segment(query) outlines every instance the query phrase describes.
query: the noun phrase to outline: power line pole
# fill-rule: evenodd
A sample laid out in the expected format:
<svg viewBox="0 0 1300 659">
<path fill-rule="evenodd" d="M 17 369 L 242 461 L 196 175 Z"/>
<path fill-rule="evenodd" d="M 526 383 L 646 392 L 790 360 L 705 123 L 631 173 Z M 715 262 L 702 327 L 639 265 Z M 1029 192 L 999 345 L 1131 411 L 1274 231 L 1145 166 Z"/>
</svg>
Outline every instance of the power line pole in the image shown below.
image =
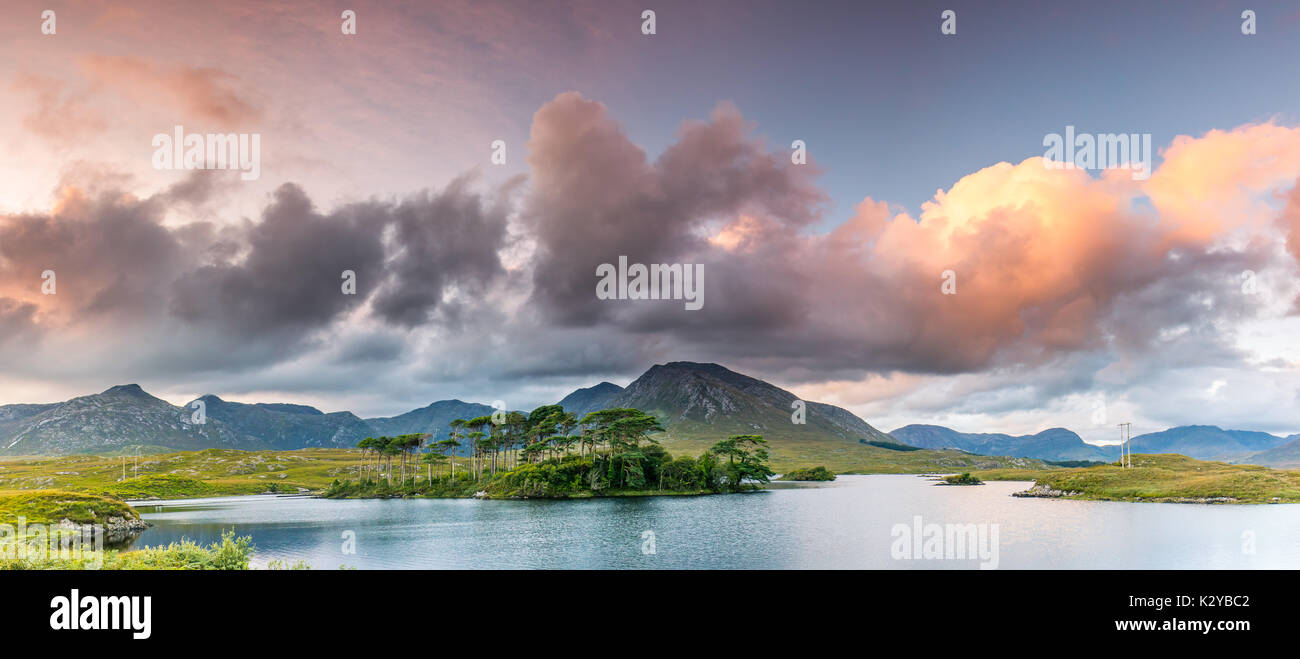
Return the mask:
<svg viewBox="0 0 1300 659">
<path fill-rule="evenodd" d="M 1121 468 L 1128 468 L 1132 466 L 1131 459 L 1131 445 L 1129 444 L 1131 436 L 1131 423 L 1118 423 L 1121 440 Z"/>
</svg>

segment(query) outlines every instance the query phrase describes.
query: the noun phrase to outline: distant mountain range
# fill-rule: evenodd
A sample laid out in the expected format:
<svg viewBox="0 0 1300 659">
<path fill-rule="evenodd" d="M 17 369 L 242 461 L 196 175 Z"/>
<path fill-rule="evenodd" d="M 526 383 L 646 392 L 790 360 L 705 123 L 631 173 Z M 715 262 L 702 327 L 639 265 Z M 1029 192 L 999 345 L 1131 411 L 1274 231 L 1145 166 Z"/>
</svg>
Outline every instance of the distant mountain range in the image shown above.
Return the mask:
<svg viewBox="0 0 1300 659">
<path fill-rule="evenodd" d="M 1131 443 L 1132 452 L 1149 454 L 1176 453 L 1199 459 L 1250 463 L 1278 467 L 1300 467 L 1300 434 L 1284 437 L 1256 431 L 1224 430 L 1216 426 L 1194 425 L 1177 427 L 1133 437 Z M 1075 433 L 1063 428 L 1053 428 L 1034 435 L 1013 436 L 1004 434 L 964 433 L 940 426 L 915 424 L 896 429 L 890 433 L 897 441 L 924 448 L 954 448 L 984 455 L 1003 455 L 1056 461 L 1071 460 L 1113 461 L 1119 459 L 1118 445 L 1100 446 L 1086 443 Z"/>
<path fill-rule="evenodd" d="M 207 418 L 204 424 L 191 423 L 194 402 L 178 407 L 147 393 L 137 385 L 118 385 L 101 393 L 50 404 L 0 405 L 0 455 L 26 455 L 176 450 L 215 448 L 292 450 L 313 447 L 353 447 L 363 437 L 421 432 L 444 438 L 451 420 L 493 414 L 489 405 L 444 399 L 394 417 L 362 418 L 348 411 L 325 413 L 311 406 L 284 403 L 237 403 L 210 394 L 200 397 Z M 893 441 L 929 449 L 956 449 L 981 455 L 1020 457 L 1057 461 L 1070 460 L 1117 460 L 1119 447 L 1088 444 L 1070 430 L 1055 427 L 1033 435 L 963 433 L 943 426 L 914 424 L 884 433 L 842 407 L 799 399 L 795 394 L 763 381 L 711 363 L 675 362 L 653 366 L 625 388 L 606 382 L 573 391 L 558 403 L 578 415 L 613 407 L 633 407 L 655 415 L 667 429 L 663 438 L 693 451 L 732 434 L 761 434 L 791 454 L 811 454 L 848 443 L 854 445 L 875 441 Z M 1200 459 L 1222 459 L 1283 467 L 1300 467 L 1300 434 L 1285 438 L 1263 432 L 1226 430 L 1213 426 L 1184 426 L 1134 437 L 1134 453 L 1178 453 Z M 802 424 L 794 415 L 802 407 Z"/>
<path fill-rule="evenodd" d="M 33 455 L 130 451 L 195 450 L 210 448 L 229 448 L 247 450 L 288 450 L 313 447 L 354 447 L 363 437 L 425 432 L 445 438 L 450 420 L 490 414 L 495 410 L 490 406 L 453 400 L 441 401 L 396 417 L 363 419 L 350 412 L 325 413 L 311 406 L 279 403 L 242 403 L 226 401 L 214 395 L 205 395 L 183 406 L 175 406 L 149 394 L 135 384 L 115 386 L 99 394 L 79 397 L 62 403 L 0 405 L 0 455 Z M 192 423 L 195 401 L 202 401 L 205 423 Z"/>
<path fill-rule="evenodd" d="M 1119 447 L 1104 447 L 1086 443 L 1075 432 L 1062 428 L 1052 428 L 1033 435 L 1014 436 L 1003 434 L 977 433 L 963 433 L 942 426 L 913 424 L 889 432 L 898 441 L 914 446 L 933 449 L 954 448 L 984 455 L 1003 455 L 1017 457 L 1031 457 L 1045 460 L 1060 461 L 1076 460 L 1109 461 L 1118 459 Z"/>
<path fill-rule="evenodd" d="M 0 454 L 54 454 L 111 452 L 132 445 L 142 445 L 148 449 L 195 450 L 214 447 L 253 450 L 270 448 L 265 440 L 239 432 L 222 421 L 213 419 L 202 425 L 188 423 L 189 412 L 148 394 L 136 384 L 115 386 L 99 394 L 78 397 L 62 403 L 39 405 L 9 405 L 0 407 Z"/>
<path fill-rule="evenodd" d="M 422 432 L 445 438 L 450 420 L 493 414 L 492 406 L 447 399 L 394 417 L 361 418 L 350 412 L 325 413 L 311 406 L 280 403 L 237 403 L 210 394 L 200 397 L 207 418 L 204 424 L 191 423 L 195 401 L 176 407 L 143 391 L 138 385 L 124 385 L 62 403 L 0 405 L 0 454 L 21 455 L 119 452 L 221 448 L 289 450 L 312 447 L 353 447 L 363 437 Z M 658 416 L 668 429 L 666 439 L 713 442 L 732 434 L 765 434 L 771 442 L 789 439 L 849 442 L 890 439 L 883 433 L 843 408 L 815 402 L 802 402 L 804 423 L 794 423 L 797 396 L 770 384 L 714 364 L 675 362 L 652 367 L 626 388 L 606 382 L 572 392 L 559 403 L 579 415 L 611 407 L 635 407 Z"/>
</svg>

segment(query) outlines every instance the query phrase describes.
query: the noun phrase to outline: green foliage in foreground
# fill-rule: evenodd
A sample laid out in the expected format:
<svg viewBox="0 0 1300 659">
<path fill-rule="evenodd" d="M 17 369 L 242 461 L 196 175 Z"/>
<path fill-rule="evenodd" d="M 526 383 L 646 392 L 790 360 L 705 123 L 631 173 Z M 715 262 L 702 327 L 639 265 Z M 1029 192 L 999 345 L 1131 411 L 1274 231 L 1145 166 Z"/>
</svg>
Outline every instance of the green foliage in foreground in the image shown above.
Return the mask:
<svg viewBox="0 0 1300 659">
<path fill-rule="evenodd" d="M 984 483 L 980 478 L 974 476 L 968 472 L 960 474 L 947 476 L 943 479 L 945 484 L 950 485 L 979 485 Z"/>
<path fill-rule="evenodd" d="M 247 570 L 254 547 L 250 536 L 236 537 L 232 529 L 223 533 L 221 541 L 204 547 L 188 540 L 172 543 L 166 547 L 150 548 L 133 551 L 106 550 L 87 553 L 77 558 L 41 557 L 13 557 L 0 554 L 0 569 L 25 570 L 72 570 L 93 569 L 116 570 Z M 289 567 L 301 570 L 305 565 L 300 563 Z"/>
<path fill-rule="evenodd" d="M 1085 468 L 1043 471 L 1001 470 L 974 473 L 986 480 L 1033 480 L 1054 490 L 1073 493 L 1069 498 L 1097 500 L 1156 502 L 1187 502 L 1210 501 L 1245 503 L 1277 503 L 1300 502 L 1300 470 L 1278 470 L 1255 465 L 1241 465 L 1198 460 L 1177 454 L 1143 455 L 1132 456 L 1133 468 L 1122 468 L 1115 463 Z"/>
<path fill-rule="evenodd" d="M 783 475 L 780 480 L 791 481 L 834 481 L 836 476 L 822 465 L 810 468 L 795 469 Z"/>
</svg>

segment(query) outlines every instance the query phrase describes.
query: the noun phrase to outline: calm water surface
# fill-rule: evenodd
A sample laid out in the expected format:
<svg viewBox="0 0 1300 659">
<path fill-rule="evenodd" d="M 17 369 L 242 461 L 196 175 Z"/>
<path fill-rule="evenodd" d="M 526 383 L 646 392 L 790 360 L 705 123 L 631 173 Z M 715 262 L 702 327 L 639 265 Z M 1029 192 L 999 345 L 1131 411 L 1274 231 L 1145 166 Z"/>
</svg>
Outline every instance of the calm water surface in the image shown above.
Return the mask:
<svg viewBox="0 0 1300 659">
<path fill-rule="evenodd" d="M 133 546 L 162 546 L 183 537 L 209 544 L 226 528 L 252 537 L 257 548 L 253 564 L 263 567 L 269 560 L 306 561 L 315 569 L 512 568 L 729 568 L 976 569 L 981 560 L 898 560 L 891 557 L 894 525 L 912 525 L 919 514 L 924 524 L 997 524 L 998 568 L 1154 568 L 1300 568 L 1300 504 L 1270 505 L 1137 504 L 1012 498 L 1010 493 L 1027 488 L 1029 483 L 995 482 L 973 487 L 941 487 L 920 476 L 842 476 L 831 484 L 735 495 L 596 499 L 572 501 L 400 500 L 328 500 L 299 497 L 253 496 L 136 504 L 151 526 Z M 347 531 L 355 532 L 355 554 L 343 552 Z M 654 533 L 654 554 L 646 554 L 645 530 Z"/>
</svg>

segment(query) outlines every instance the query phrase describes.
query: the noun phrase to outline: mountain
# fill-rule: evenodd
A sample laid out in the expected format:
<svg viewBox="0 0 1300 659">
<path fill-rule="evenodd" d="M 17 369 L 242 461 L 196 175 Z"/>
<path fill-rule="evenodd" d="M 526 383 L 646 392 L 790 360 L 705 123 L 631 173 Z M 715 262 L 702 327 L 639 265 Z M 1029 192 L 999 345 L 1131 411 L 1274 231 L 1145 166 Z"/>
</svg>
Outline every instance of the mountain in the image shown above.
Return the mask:
<svg viewBox="0 0 1300 659">
<path fill-rule="evenodd" d="M 563 398 L 559 403 L 566 411 L 576 413 L 580 418 L 590 412 L 614 407 L 611 403 L 623 390 L 623 388 L 608 382 L 602 382 L 591 387 L 578 389 Z"/>
<path fill-rule="evenodd" d="M 805 402 L 805 424 L 793 423 L 795 395 L 761 380 L 737 373 L 717 364 L 688 362 L 672 362 L 653 366 L 624 389 L 605 383 L 573 392 L 563 400 L 574 402 L 576 409 L 620 407 L 636 408 L 656 416 L 667 428 L 667 440 L 688 441 L 695 445 L 710 444 L 733 434 L 762 434 L 774 445 L 791 440 L 835 441 L 857 444 L 859 439 L 888 441 L 889 437 L 848 411 L 836 406 L 814 402 Z"/>
<path fill-rule="evenodd" d="M 1251 455 L 1241 460 L 1243 462 L 1277 468 L 1292 469 L 1300 468 L 1300 433 L 1285 438 L 1286 443 Z"/>
<path fill-rule="evenodd" d="M 1199 459 L 1241 458 L 1249 454 L 1276 448 L 1286 443 L 1287 439 L 1263 432 L 1234 430 L 1224 430 L 1216 426 L 1195 425 L 1177 427 L 1158 432 L 1143 434 L 1131 439 L 1131 448 L 1134 453 L 1158 454 L 1163 453 L 1176 453 Z"/>
<path fill-rule="evenodd" d="M 362 439 L 375 433 L 372 427 L 351 412 L 339 412 L 326 414 L 315 408 L 303 405 L 268 403 L 247 404 L 225 401 L 214 395 L 207 395 L 195 400 L 203 402 L 207 419 L 220 421 L 237 432 L 261 439 L 271 449 L 288 450 L 311 447 L 353 447 Z M 193 410 L 193 401 L 185 407 Z"/>
<path fill-rule="evenodd" d="M 894 438 L 909 445 L 931 449 L 954 448 L 983 455 L 1026 457 L 1057 461 L 1068 460 L 1083 460 L 1108 461 L 1118 459 L 1119 452 L 1118 447 L 1104 447 L 1085 443 L 1075 432 L 1062 428 L 1052 428 L 1033 435 L 1014 436 L 995 433 L 964 433 L 936 425 L 912 424 L 889 432 Z"/>
<path fill-rule="evenodd" d="M 0 454 L 21 455 L 113 452 L 143 446 L 147 451 L 163 447 L 178 450 L 198 450 L 207 448 L 264 449 L 268 446 L 259 439 L 239 432 L 222 422 L 213 420 L 201 425 L 189 423 L 191 411 L 149 395 L 136 384 L 115 386 L 99 394 L 77 397 L 60 404 L 5 406 L 0 422 Z"/>
</svg>

